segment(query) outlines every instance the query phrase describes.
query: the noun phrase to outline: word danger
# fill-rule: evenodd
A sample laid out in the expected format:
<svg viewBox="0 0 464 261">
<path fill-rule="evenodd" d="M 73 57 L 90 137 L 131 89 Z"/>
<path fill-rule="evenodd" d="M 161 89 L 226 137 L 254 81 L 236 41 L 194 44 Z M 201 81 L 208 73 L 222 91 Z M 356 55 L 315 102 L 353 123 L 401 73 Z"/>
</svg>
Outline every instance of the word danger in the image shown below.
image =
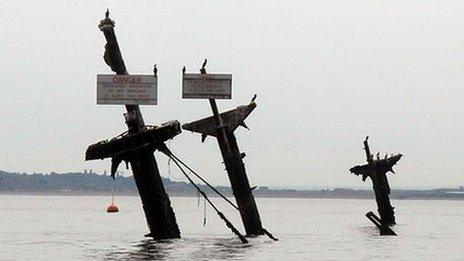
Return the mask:
<svg viewBox="0 0 464 261">
<path fill-rule="evenodd" d="M 99 74 L 97 77 L 97 104 L 111 104 L 134 105 L 157 105 L 157 78 L 152 75 L 105 75 Z"/>
</svg>

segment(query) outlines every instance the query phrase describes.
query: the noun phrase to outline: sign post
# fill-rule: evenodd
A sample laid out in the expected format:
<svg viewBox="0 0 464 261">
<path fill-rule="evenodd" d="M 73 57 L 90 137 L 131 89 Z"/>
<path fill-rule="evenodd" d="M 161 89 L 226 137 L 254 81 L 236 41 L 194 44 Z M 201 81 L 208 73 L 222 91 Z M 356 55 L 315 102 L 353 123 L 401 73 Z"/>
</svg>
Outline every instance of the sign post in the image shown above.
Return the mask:
<svg viewBox="0 0 464 261">
<path fill-rule="evenodd" d="M 232 74 L 183 74 L 183 81 L 182 98 L 187 99 L 231 99 Z"/>
<path fill-rule="evenodd" d="M 156 74 L 152 76 L 129 75 L 122 58 L 114 30 L 114 22 L 109 17 L 109 11 L 106 11 L 106 18 L 101 21 L 99 27 L 104 34 L 107 42 L 105 48 L 104 60 L 117 75 L 102 75 L 97 77 L 97 101 L 101 104 L 126 104 L 125 121 L 128 127 L 128 132 L 110 140 L 101 141 L 88 147 L 86 154 L 86 160 L 91 160 L 107 158 L 112 158 L 111 171 L 113 178 L 119 164 L 123 161 L 131 166 L 133 174 L 140 196 L 150 232 L 147 236 L 159 239 L 180 238 L 180 233 L 169 198 L 165 191 L 153 152 L 167 140 L 172 138 L 181 132 L 180 125 L 176 120 L 164 124 L 159 127 L 146 127 L 138 104 L 156 104 Z"/>
<path fill-rule="evenodd" d="M 125 105 L 129 104 L 134 105 L 157 105 L 157 76 L 149 75 L 121 75 L 99 74 L 97 77 L 97 104 L 120 104 Z"/>
<path fill-rule="evenodd" d="M 252 111 L 256 106 L 254 99 L 247 105 L 241 106 L 233 110 L 222 113 L 219 113 L 215 99 L 231 99 L 231 88 L 232 76 L 229 74 L 206 74 L 206 58 L 200 71 L 202 74 L 191 74 L 183 73 L 183 98 L 208 99 L 213 112 L 213 116 L 189 123 L 183 125 L 181 128 L 202 134 L 202 142 L 208 136 L 216 136 L 232 188 L 233 194 L 236 200 L 244 227 L 247 235 L 261 235 L 265 233 L 269 235 L 273 238 L 262 226 L 258 210 L 252 192 L 246 172 L 243 160 L 245 153 L 240 153 L 234 133 L 234 130 L 239 126 L 246 127 L 244 120 Z"/>
</svg>

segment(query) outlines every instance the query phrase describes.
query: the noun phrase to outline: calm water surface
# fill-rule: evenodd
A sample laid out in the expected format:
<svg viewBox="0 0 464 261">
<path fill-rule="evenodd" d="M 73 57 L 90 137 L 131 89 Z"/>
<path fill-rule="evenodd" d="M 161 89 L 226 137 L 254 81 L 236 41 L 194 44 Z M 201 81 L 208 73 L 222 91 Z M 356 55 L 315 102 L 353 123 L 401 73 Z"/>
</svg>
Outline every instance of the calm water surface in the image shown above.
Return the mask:
<svg viewBox="0 0 464 261">
<path fill-rule="evenodd" d="M 197 198 L 173 197 L 172 201 L 182 233 L 183 239 L 157 242 L 142 237 L 147 231 L 143 214 L 138 197 L 117 197 L 116 201 L 121 211 L 116 214 L 108 214 L 104 211 L 111 198 L 103 196 L 14 196 L 0 195 L 0 260 L 120 260 L 129 259 L 154 260 L 351 260 L 464 260 L 464 201 L 396 200 L 392 202 L 396 208 L 398 225 L 394 228 L 399 237 L 381 237 L 364 215 L 368 210 L 376 210 L 374 200 L 322 199 L 257 199 L 264 226 L 281 240 L 276 242 L 265 237 L 251 238 L 249 244 L 241 244 L 214 213 L 211 208 L 207 210 L 207 225 L 203 226 L 203 201 L 197 207 Z M 227 216 L 243 231 L 236 212 L 219 201 L 215 200 Z"/>
</svg>

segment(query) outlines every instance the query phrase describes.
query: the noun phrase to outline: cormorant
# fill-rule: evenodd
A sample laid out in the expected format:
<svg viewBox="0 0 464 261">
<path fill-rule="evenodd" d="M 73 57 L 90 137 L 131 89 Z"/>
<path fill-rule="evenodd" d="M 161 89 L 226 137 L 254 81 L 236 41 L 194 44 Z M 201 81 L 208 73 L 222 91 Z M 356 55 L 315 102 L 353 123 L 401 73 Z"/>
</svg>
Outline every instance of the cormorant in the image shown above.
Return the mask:
<svg viewBox="0 0 464 261">
<path fill-rule="evenodd" d="M 203 64 L 202 65 L 202 69 L 205 69 L 205 67 L 207 64 L 207 60 L 205 57 Z"/>
<path fill-rule="evenodd" d="M 255 95 L 253 96 L 250 103 L 255 101 L 257 97 L 257 94 L 253 94 Z"/>
<path fill-rule="evenodd" d="M 207 63 L 207 59 L 205 57 L 204 63 L 203 61 L 202 68 L 200 70 L 201 75 L 202 74 L 206 74 L 206 68 L 205 67 Z"/>
</svg>

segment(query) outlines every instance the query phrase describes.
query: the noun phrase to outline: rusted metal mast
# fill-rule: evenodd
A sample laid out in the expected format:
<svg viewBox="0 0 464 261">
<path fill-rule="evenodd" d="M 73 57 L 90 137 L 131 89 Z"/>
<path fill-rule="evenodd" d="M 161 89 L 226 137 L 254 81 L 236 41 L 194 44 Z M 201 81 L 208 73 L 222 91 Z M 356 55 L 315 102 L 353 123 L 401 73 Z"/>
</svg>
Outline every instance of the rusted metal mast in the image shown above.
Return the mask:
<svg viewBox="0 0 464 261">
<path fill-rule="evenodd" d="M 150 232 L 147 236 L 159 239 L 180 238 L 180 233 L 172 207 L 168 196 L 165 191 L 153 152 L 166 140 L 172 138 L 181 132 L 180 125 L 177 121 L 168 122 L 160 127 L 146 127 L 140 109 L 138 105 L 126 105 L 125 121 L 128 127 L 128 133 L 108 141 L 100 142 L 90 146 L 86 153 L 86 160 L 112 158 L 111 172 L 113 176 L 120 162 L 123 161 L 130 164 L 133 174 L 141 199 L 146 218 Z M 120 51 L 114 30 L 114 22 L 109 17 L 109 11 L 107 11 L 105 19 L 101 20 L 99 27 L 104 34 L 106 41 L 104 59 L 106 63 L 110 66 L 112 71 L 119 75 L 129 75 Z"/>
<path fill-rule="evenodd" d="M 350 172 L 356 175 L 362 175 L 362 180 L 365 181 L 369 177 L 371 178 L 380 217 L 380 219 L 376 217 L 374 213 L 370 212 L 368 213 L 368 217 L 375 225 L 374 219 L 381 224 L 385 231 L 387 227 L 396 224 L 394 213 L 394 209 L 391 205 L 389 196 L 390 192 L 390 188 L 386 174 L 388 171 L 394 172 L 392 168 L 401 158 L 403 154 L 393 155 L 389 157 L 386 154 L 384 159 L 381 160 L 378 153 L 376 159 L 373 158 L 368 143 L 368 137 L 365 138 L 364 147 L 368 164 L 360 166 L 356 166 L 350 169 Z M 384 234 L 388 234 L 390 232 L 384 232 Z"/>
<path fill-rule="evenodd" d="M 236 139 L 233 131 L 239 126 L 246 127 L 244 120 L 253 110 L 257 104 L 253 101 L 249 104 L 220 114 L 216 104 L 215 99 L 208 99 L 213 112 L 213 116 L 182 125 L 183 129 L 201 133 L 203 141 L 208 136 L 216 136 L 228 175 L 234 196 L 238 206 L 241 217 L 247 236 L 257 235 L 261 235 L 267 232 L 262 226 L 259 213 L 257 207 L 249 182 L 244 164 L 242 159 L 245 157 L 245 153 L 241 153 L 238 147 Z M 201 70 L 201 74 L 206 74 L 206 60 Z"/>
</svg>

